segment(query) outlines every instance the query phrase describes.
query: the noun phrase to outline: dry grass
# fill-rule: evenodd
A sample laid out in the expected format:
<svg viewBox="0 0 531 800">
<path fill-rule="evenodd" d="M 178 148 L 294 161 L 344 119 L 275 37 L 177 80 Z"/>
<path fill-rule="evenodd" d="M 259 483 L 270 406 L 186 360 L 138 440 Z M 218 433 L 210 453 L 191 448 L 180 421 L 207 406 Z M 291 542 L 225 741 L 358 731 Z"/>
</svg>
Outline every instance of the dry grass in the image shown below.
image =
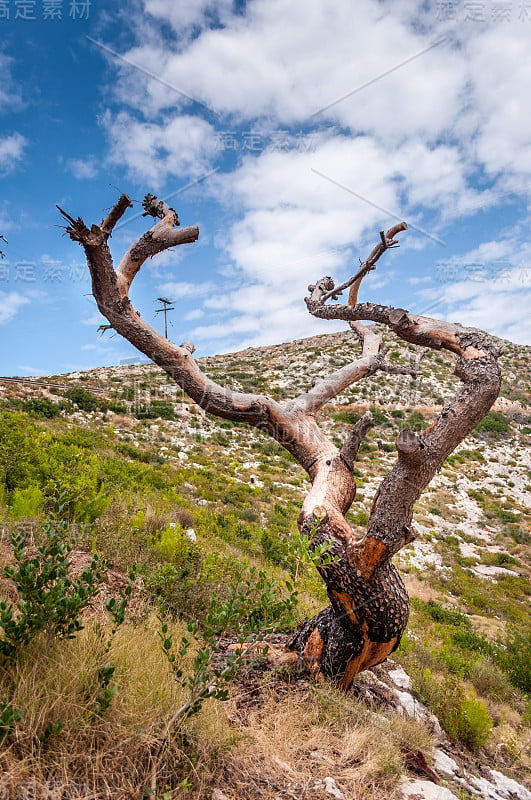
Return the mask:
<svg viewBox="0 0 531 800">
<path fill-rule="evenodd" d="M 153 798 L 186 796 L 192 800 L 206 800 L 216 786 L 230 799 L 265 800 L 279 795 L 309 800 L 324 797 L 324 778 L 332 775 L 346 797 L 382 800 L 397 797 L 397 782 L 403 771 L 403 749 L 430 751 L 433 740 L 423 724 L 391 714 L 376 714 L 355 699 L 340 695 L 328 685 L 288 684 L 275 672 L 253 679 L 258 682 L 258 701 L 253 702 L 248 693 L 255 691 L 244 682 L 234 687 L 234 697 L 227 703 L 208 701 L 199 715 L 186 721 L 165 740 L 166 722 L 184 698 L 183 690 L 174 680 L 158 640 L 158 622 L 154 614 L 141 623 L 123 625 L 107 653 L 108 624 L 91 620 L 76 639 L 54 643 L 47 651 L 42 641 L 34 641 L 12 669 L 0 675 L 0 696 L 11 695 L 13 708 L 25 711 L 13 734 L 4 741 L 0 759 L 0 797 L 14 798 L 21 787 L 35 800 L 78 797 L 87 800 L 142 798 L 144 787 L 154 790 Z M 103 718 L 97 715 L 98 669 L 108 661 L 115 666 L 116 696 Z M 61 730 L 50 734 L 46 731 L 61 722 Z M 177 641 L 182 631 L 175 625 L 172 632 Z M 188 791 L 178 787 L 186 779 Z"/>
<path fill-rule="evenodd" d="M 325 796 L 323 780 L 331 775 L 346 798 L 388 800 L 399 796 L 398 781 L 404 771 L 402 751 L 411 749 L 429 752 L 434 742 L 424 724 L 392 714 L 376 714 L 354 698 L 341 695 L 328 685 L 290 687 L 279 696 L 280 683 L 270 678 L 270 684 L 264 687 L 260 703 L 246 713 L 246 721 L 240 728 L 242 738 L 223 756 L 222 770 L 218 770 L 218 783 L 214 784 L 231 800 L 239 800 L 244 797 L 256 800 L 278 797 L 292 797 L 301 800 L 316 800 Z M 246 699 L 235 697 L 232 702 L 231 719 L 239 721 L 238 700 Z"/>
<path fill-rule="evenodd" d="M 440 600 L 440 593 L 432 587 L 426 582 L 421 580 L 412 574 L 403 576 L 405 585 L 408 592 L 409 597 L 415 597 L 425 602 L 432 600 Z"/>
<path fill-rule="evenodd" d="M 22 710 L 24 714 L 15 731 L 6 741 L 1 756 L 0 796 L 6 796 L 18 786 L 34 786 L 36 797 L 46 796 L 46 786 L 82 787 L 81 794 L 87 797 L 116 798 L 140 796 L 142 788 L 153 784 L 153 767 L 157 764 L 157 784 L 163 782 L 175 786 L 186 774 L 190 767 L 180 730 L 165 742 L 166 721 L 184 699 L 183 691 L 173 678 L 158 641 L 156 619 L 151 617 L 142 624 L 123 626 L 107 652 L 109 631 L 107 623 L 89 624 L 74 640 L 55 642 L 47 651 L 42 640 L 33 642 L 14 665 L 0 676 L 0 696 L 10 695 L 12 708 Z M 116 669 L 114 680 L 118 688 L 110 708 L 102 717 L 98 713 L 98 669 L 110 662 Z M 61 723 L 61 730 L 49 735 L 50 727 Z M 176 639 L 182 631 L 173 628 Z"/>
</svg>

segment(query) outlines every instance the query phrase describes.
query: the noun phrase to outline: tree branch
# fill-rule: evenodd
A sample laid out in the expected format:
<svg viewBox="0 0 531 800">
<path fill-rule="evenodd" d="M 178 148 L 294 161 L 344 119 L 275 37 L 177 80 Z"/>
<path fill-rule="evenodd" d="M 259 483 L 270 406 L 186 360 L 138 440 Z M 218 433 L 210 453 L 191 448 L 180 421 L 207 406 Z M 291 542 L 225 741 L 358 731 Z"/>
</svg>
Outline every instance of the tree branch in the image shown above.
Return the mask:
<svg viewBox="0 0 531 800">
<path fill-rule="evenodd" d="M 352 469 L 362 440 L 370 429 L 374 426 L 375 422 L 371 411 L 367 412 L 356 422 L 340 452 L 341 457 L 350 469 Z"/>
<path fill-rule="evenodd" d="M 107 217 L 103 219 L 100 225 L 100 229 L 110 237 L 115 226 L 127 209 L 133 207 L 131 200 L 126 194 L 122 194 L 107 216 Z"/>
<path fill-rule="evenodd" d="M 301 411 L 306 414 L 315 414 L 328 402 L 354 383 L 378 371 L 382 371 L 390 374 L 407 374 L 417 377 L 420 360 L 418 357 L 413 367 L 408 367 L 388 364 L 385 360 L 386 351 L 381 351 L 382 338 L 380 334 L 358 321 L 351 321 L 350 326 L 356 334 L 362 345 L 362 354 L 360 358 L 346 365 L 332 374 L 316 382 L 312 388 L 285 405 L 291 411 Z"/>
<path fill-rule="evenodd" d="M 127 296 L 132 282 L 134 278 L 146 260 L 161 252 L 177 245 L 193 243 L 199 238 L 199 230 L 197 226 L 192 226 L 181 228 L 176 228 L 166 220 L 171 220 L 173 216 L 169 215 L 156 224 L 138 239 L 127 252 L 121 261 L 116 271 L 118 280 L 119 291 L 123 297 Z"/>
<path fill-rule="evenodd" d="M 396 309 L 370 303 L 357 304 L 353 306 L 325 305 L 330 290 L 306 299 L 309 312 L 318 318 L 346 320 L 357 333 L 361 333 L 360 320 L 366 320 L 384 324 L 403 339 L 426 348 L 418 355 L 412 373 L 417 375 L 421 360 L 429 348 L 446 349 L 458 356 L 455 372 L 464 385 L 451 402 L 442 410 L 433 424 L 418 436 L 410 431 L 402 431 L 397 440 L 398 459 L 396 465 L 381 483 L 374 501 L 366 535 L 362 542 L 351 546 L 350 553 L 351 563 L 363 570 L 364 578 L 369 580 L 411 536 L 412 506 L 448 456 L 490 409 L 499 392 L 501 377 L 497 361 L 500 351 L 482 332 L 456 324 L 412 314 L 404 309 Z M 387 372 L 403 372 L 406 368 L 382 364 L 380 368 Z M 377 245 L 370 257 L 378 253 L 383 245 Z M 328 277 L 326 286 L 334 283 Z"/>
<path fill-rule="evenodd" d="M 178 214 L 164 202 L 153 195 L 147 193 L 142 205 L 146 209 L 143 216 L 150 215 L 162 219 L 145 233 L 131 246 L 122 259 L 116 271 L 119 290 L 122 297 L 127 297 L 132 282 L 144 262 L 149 258 L 174 246 L 195 242 L 199 236 L 199 230 L 197 226 L 192 226 L 176 229 L 179 224 Z M 116 206 L 123 200 L 123 195 Z"/>
<path fill-rule="evenodd" d="M 101 313 L 107 318 L 109 325 L 138 349 L 167 372 L 200 407 L 213 414 L 235 421 L 244 422 L 266 431 L 295 456 L 307 471 L 323 451 L 333 447 L 312 419 L 307 419 L 296 413 L 290 413 L 271 397 L 232 391 L 214 382 L 203 373 L 192 356 L 194 345 L 188 341 L 179 347 L 165 338 L 147 323 L 133 307 L 128 295 L 131 283 L 146 258 L 180 243 L 195 241 L 200 233 L 196 227 L 175 229 L 172 214 L 168 214 L 130 248 L 115 271 L 107 241 L 109 233 L 96 225 L 88 228 L 81 218 L 76 219 L 61 211 L 70 224 L 67 231 L 71 239 L 80 243 L 84 248 L 92 279 L 92 292 Z M 109 216 L 118 217 L 118 209 L 125 210 L 125 201 L 121 198 Z"/>
<path fill-rule="evenodd" d="M 180 224 L 177 212 L 164 201 L 149 193 L 146 194 L 142 204 L 143 208 L 145 209 L 142 216 L 151 216 L 163 219 L 166 217 L 173 217 L 173 225 L 178 225 Z"/>
<path fill-rule="evenodd" d="M 478 357 L 483 351 L 485 337 L 475 329 L 464 327 L 460 325 L 413 314 L 403 309 L 397 309 L 370 303 L 359 304 L 353 307 L 338 305 L 326 306 L 320 303 L 313 303 L 307 298 L 308 311 L 314 316 L 322 319 L 341 320 L 349 322 L 359 320 L 368 320 L 384 324 L 396 333 L 400 338 L 415 344 L 434 349 L 446 349 L 460 356 L 471 358 Z"/>
<path fill-rule="evenodd" d="M 332 298 L 336 299 L 339 294 L 348 287 L 352 287 L 349 296 L 349 305 L 355 305 L 357 299 L 357 295 L 361 281 L 366 274 L 375 268 L 376 263 L 384 252 L 388 249 L 398 246 L 398 241 L 394 238 L 399 232 L 407 230 L 407 224 L 404 222 L 399 222 L 393 226 L 385 233 L 381 230 L 380 235 L 381 241 L 374 247 L 368 258 L 364 261 L 355 275 L 347 281 L 339 286 L 334 288 L 333 281 L 327 292 L 322 295 L 321 302 L 323 303 Z"/>
</svg>

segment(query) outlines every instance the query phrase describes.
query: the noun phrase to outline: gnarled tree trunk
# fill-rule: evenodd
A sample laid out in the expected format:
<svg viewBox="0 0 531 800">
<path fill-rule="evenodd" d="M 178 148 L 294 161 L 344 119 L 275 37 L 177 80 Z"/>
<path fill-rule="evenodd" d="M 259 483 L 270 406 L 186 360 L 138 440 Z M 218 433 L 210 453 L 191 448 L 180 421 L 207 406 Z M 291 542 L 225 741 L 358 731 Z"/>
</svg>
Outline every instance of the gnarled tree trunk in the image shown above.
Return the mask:
<svg viewBox="0 0 531 800">
<path fill-rule="evenodd" d="M 338 288 L 328 276 L 309 287 L 311 294 L 306 300 L 309 313 L 320 318 L 345 320 L 361 341 L 362 355 L 293 400 L 280 403 L 268 396 L 234 392 L 207 378 L 194 360 L 192 342 L 175 345 L 149 326 L 133 308 L 128 295 L 131 283 L 146 259 L 175 245 L 197 241 L 199 233 L 197 227 L 180 228 L 176 211 L 150 194 L 144 200 L 145 214 L 161 219 L 131 247 L 115 270 L 107 241 L 113 229 L 132 201 L 124 194 L 101 224 L 87 228 L 81 218 L 75 220 L 64 212 L 70 237 L 83 246 L 92 278 L 93 293 L 99 309 L 114 329 L 168 373 L 205 411 L 234 421 L 245 422 L 267 432 L 293 455 L 308 474 L 312 485 L 301 510 L 299 528 L 315 546 L 326 541 L 334 558 L 320 569 L 331 605 L 300 627 L 289 639 L 284 661 L 298 663 L 318 679 L 329 677 L 346 690 L 359 672 L 382 661 L 397 647 L 408 620 L 409 604 L 406 590 L 391 557 L 415 537 L 412 519 L 414 503 L 450 454 L 487 413 L 498 394 L 501 380 L 497 349 L 483 333 L 385 306 L 357 302 L 360 283 L 387 249 L 397 244 L 394 237 L 408 227 L 402 222 L 379 236 L 381 240 L 353 278 Z M 463 385 L 430 427 L 418 434 L 403 429 L 397 439 L 398 460 L 377 490 L 365 534 L 358 538 L 345 517 L 357 493 L 352 465 L 362 439 L 374 422 L 369 412 L 356 423 L 341 450 L 327 438 L 314 419 L 323 406 L 347 387 L 376 371 L 417 374 L 424 348 L 446 349 L 457 356 L 455 371 Z M 422 347 L 413 369 L 388 365 L 379 335 L 361 320 L 382 323 L 404 340 Z M 348 305 L 326 304 L 350 287 Z"/>
</svg>

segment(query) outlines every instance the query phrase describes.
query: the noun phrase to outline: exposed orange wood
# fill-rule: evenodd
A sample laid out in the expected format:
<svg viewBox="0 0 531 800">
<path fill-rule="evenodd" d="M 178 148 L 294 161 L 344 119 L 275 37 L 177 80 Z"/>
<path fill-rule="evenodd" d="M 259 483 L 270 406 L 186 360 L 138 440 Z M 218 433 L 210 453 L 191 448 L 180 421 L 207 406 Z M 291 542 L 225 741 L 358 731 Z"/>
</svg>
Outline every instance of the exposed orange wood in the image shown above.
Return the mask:
<svg viewBox="0 0 531 800">
<path fill-rule="evenodd" d="M 334 590 L 332 590 L 332 594 L 337 600 L 345 610 L 346 613 L 349 618 L 354 624 L 358 624 L 358 620 L 353 610 L 353 602 L 351 597 L 347 593 Z"/>
<path fill-rule="evenodd" d="M 380 540 L 370 536 L 366 535 L 355 552 L 356 566 L 361 572 L 364 579 L 368 581 L 372 579 L 374 572 L 383 562 L 388 555 L 388 548 L 386 544 Z"/>
<path fill-rule="evenodd" d="M 321 670 L 322 656 L 323 655 L 324 643 L 319 631 L 315 628 L 309 637 L 303 652 L 303 656 L 305 664 L 312 678 L 320 682 L 324 680 L 324 675 Z"/>
<path fill-rule="evenodd" d="M 397 637 L 395 637 L 389 642 L 381 643 L 371 642 L 365 632 L 364 637 L 365 639 L 364 648 L 361 654 L 351 660 L 348 664 L 344 674 L 338 684 L 339 688 L 345 691 L 350 687 L 356 675 L 372 666 L 380 663 L 386 659 L 389 654 L 393 651 L 397 641 Z"/>
</svg>

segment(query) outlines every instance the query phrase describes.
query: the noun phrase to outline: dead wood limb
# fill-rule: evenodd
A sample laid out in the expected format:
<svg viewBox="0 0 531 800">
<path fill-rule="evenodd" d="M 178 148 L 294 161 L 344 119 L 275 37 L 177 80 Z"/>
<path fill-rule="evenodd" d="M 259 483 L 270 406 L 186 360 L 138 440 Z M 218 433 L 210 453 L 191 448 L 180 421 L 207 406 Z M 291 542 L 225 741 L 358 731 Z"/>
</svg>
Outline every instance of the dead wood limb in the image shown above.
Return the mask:
<svg viewBox="0 0 531 800">
<path fill-rule="evenodd" d="M 409 611 L 407 592 L 390 558 L 416 535 L 411 524 L 414 503 L 446 458 L 489 410 L 500 389 L 499 352 L 481 333 L 461 326 L 370 303 L 357 304 L 358 284 L 386 250 L 396 245 L 395 235 L 408 227 L 402 222 L 387 231 L 353 278 L 338 288 L 328 276 L 309 287 L 308 310 L 315 318 L 343 320 L 350 325 L 363 346 L 360 357 L 316 383 L 309 391 L 283 404 L 266 395 L 233 391 L 214 382 L 202 372 L 193 357 L 193 342 L 174 345 L 145 322 L 131 304 L 128 290 L 145 260 L 178 244 L 196 242 L 200 231 L 194 226 L 177 230 L 178 218 L 174 210 L 150 194 L 144 201 L 145 213 L 161 219 L 132 245 L 115 271 L 107 241 L 114 226 L 130 204 L 124 194 L 100 226 L 87 227 L 81 218 L 75 219 L 62 210 L 70 237 L 83 246 L 92 278 L 92 290 L 98 306 L 112 328 L 168 373 L 201 408 L 218 416 L 257 427 L 271 436 L 293 455 L 310 476 L 311 486 L 303 504 L 298 526 L 314 546 L 326 542 L 334 559 L 319 569 L 326 585 L 331 605 L 298 629 L 290 640 L 289 647 L 317 680 L 327 675 L 346 690 L 358 672 L 380 662 L 396 648 L 406 625 Z M 398 459 L 377 490 L 366 530 L 356 530 L 345 517 L 357 493 L 352 468 L 361 440 L 375 421 L 367 414 L 353 428 L 341 450 L 324 433 L 314 418 L 319 410 L 347 387 L 376 371 L 418 373 L 421 354 L 411 368 L 386 364 L 380 333 L 361 321 L 382 323 L 403 339 L 425 348 L 444 348 L 458 356 L 455 372 L 463 387 L 443 409 L 432 426 L 418 435 L 403 431 L 397 440 Z M 351 285 L 353 305 L 326 305 L 326 301 Z"/>
</svg>

